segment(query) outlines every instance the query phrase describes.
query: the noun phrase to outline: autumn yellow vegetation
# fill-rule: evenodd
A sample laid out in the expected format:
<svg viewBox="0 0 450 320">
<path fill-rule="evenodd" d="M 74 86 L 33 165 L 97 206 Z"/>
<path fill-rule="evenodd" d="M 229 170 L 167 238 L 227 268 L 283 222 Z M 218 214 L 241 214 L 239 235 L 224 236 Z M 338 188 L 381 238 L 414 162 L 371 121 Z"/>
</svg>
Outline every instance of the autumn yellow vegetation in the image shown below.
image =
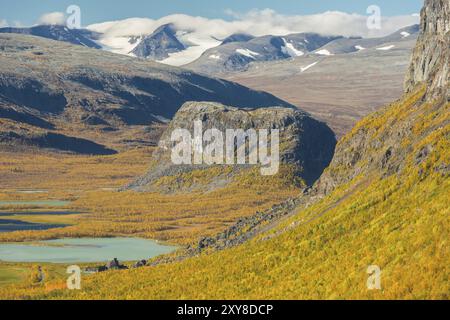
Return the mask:
<svg viewBox="0 0 450 320">
<path fill-rule="evenodd" d="M 341 143 L 352 137 L 361 128 L 373 135 L 389 129 L 393 123 L 408 119 L 413 128 L 415 139 L 402 142 L 408 150 L 399 172 L 387 176 L 376 170 L 364 172 L 308 207 L 300 208 L 298 214 L 267 232 L 238 247 L 187 259 L 181 262 L 133 270 L 102 273 L 84 278 L 82 291 L 70 291 L 59 288 L 56 280 L 54 290 L 36 289 L 30 291 L 28 286 L 22 285 L 0 289 L 0 296 L 12 298 L 79 299 L 449 299 L 450 290 L 449 271 L 449 207 L 450 181 L 447 169 L 450 162 L 450 119 L 449 104 L 431 105 L 421 102 L 422 92 L 398 102 L 362 121 Z M 368 290 L 366 283 L 368 275 L 366 271 L 371 264 L 381 267 L 381 290 Z M 430 154 L 419 164 L 415 156 L 426 145 L 432 146 Z"/>
</svg>

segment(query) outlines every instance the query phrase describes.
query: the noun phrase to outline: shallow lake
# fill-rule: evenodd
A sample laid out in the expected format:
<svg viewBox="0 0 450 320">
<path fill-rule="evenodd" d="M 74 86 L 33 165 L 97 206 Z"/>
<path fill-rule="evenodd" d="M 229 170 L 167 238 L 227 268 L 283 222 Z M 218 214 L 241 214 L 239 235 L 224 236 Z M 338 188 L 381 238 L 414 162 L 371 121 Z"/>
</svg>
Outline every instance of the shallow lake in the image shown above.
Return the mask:
<svg viewBox="0 0 450 320">
<path fill-rule="evenodd" d="M 38 244 L 0 244 L 0 260 L 11 262 L 37 262 L 60 263 L 107 262 L 117 257 L 120 261 L 132 261 L 146 259 L 174 251 L 177 247 L 162 245 L 154 241 L 144 239 L 130 238 L 82 238 L 80 239 L 63 239 L 39 242 Z"/>
</svg>

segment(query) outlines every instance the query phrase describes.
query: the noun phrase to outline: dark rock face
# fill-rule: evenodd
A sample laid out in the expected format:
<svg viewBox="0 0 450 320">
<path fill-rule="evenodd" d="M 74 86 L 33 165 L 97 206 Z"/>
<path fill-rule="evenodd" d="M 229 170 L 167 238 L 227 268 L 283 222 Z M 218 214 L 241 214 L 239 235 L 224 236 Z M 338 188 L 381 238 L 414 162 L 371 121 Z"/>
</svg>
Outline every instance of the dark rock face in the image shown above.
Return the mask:
<svg viewBox="0 0 450 320">
<path fill-rule="evenodd" d="M 0 104 L 0 118 L 7 119 L 37 127 L 44 129 L 48 129 L 50 130 L 55 128 L 53 124 L 30 113 L 25 111 L 17 111 L 14 109 Z"/>
<path fill-rule="evenodd" d="M 13 28 L 9 27 L 5 28 L 0 28 L 0 33 L 12 33 L 36 36 L 51 39 L 53 40 L 67 42 L 75 45 L 79 45 L 91 48 L 100 49 L 102 48 L 91 39 L 96 37 L 97 35 L 90 31 L 81 29 L 68 29 L 67 27 L 58 25 L 41 25 L 29 28 Z"/>
<path fill-rule="evenodd" d="M 114 258 L 114 259 L 107 263 L 106 268 L 109 270 L 116 270 L 125 269 L 126 267 L 120 264 L 120 263 L 117 258 Z"/>
<path fill-rule="evenodd" d="M 168 58 L 170 53 L 174 53 L 182 51 L 186 49 L 184 45 L 178 40 L 176 36 L 176 32 L 175 28 L 173 24 L 167 24 L 160 27 L 156 30 L 150 35 L 145 37 L 141 42 L 141 43 L 134 48 L 131 53 L 132 53 L 138 57 L 144 58 L 148 58 L 152 60 L 163 60 L 166 58 Z"/>
<path fill-rule="evenodd" d="M 424 82 L 428 82 L 429 92 L 445 92 L 449 100 L 449 94 L 448 87 L 449 83 L 450 39 L 450 2 L 447 0 L 426 0 L 421 13 L 421 30 L 417 44 L 413 54 L 411 64 L 405 82 L 405 89 L 409 92 L 413 90 L 417 84 Z"/>
<path fill-rule="evenodd" d="M 133 268 L 138 268 L 145 267 L 147 265 L 147 261 L 146 260 L 142 260 L 137 262 L 133 265 Z"/>
<path fill-rule="evenodd" d="M 0 74 L 0 97 L 4 97 L 8 101 L 20 106 L 31 108 L 46 113 L 61 113 L 67 105 L 67 101 L 62 92 L 51 88 L 46 85 L 45 82 L 23 77 L 18 77 L 12 78 L 5 74 Z"/>
<path fill-rule="evenodd" d="M 87 273 L 96 273 L 109 271 L 120 270 L 126 270 L 129 268 L 126 266 L 121 264 L 119 260 L 115 257 L 114 259 L 110 261 L 105 265 L 103 265 L 95 267 L 89 267 L 85 269 L 86 274 Z M 147 261 L 143 260 L 139 262 L 137 262 L 141 265 L 138 267 L 145 266 L 146 262 Z"/>
<path fill-rule="evenodd" d="M 170 140 L 174 129 L 187 129 L 192 135 L 194 128 L 194 121 L 202 120 L 202 132 L 214 128 L 224 132 L 228 129 L 240 129 L 244 130 L 253 129 L 280 129 L 280 163 L 285 164 L 290 164 L 298 168 L 298 174 L 309 186 L 317 179 L 328 165 L 333 155 L 336 142 L 334 134 L 325 124 L 314 119 L 302 111 L 290 108 L 276 107 L 253 109 L 242 109 L 209 102 L 188 102 L 178 111 L 161 138 L 158 149 L 154 154 L 155 161 L 159 164 L 146 175 L 139 179 L 129 187 L 134 189 L 145 190 L 151 189 L 152 183 L 162 176 L 171 176 L 190 171 L 205 168 L 205 165 L 171 165 L 171 150 L 175 143 Z"/>
<path fill-rule="evenodd" d="M 15 132 L 0 132 L 0 145 L 6 145 L 18 147 L 35 147 L 47 149 L 52 149 L 60 151 L 71 152 L 79 154 L 94 155 L 109 155 L 116 154 L 117 152 L 104 146 L 88 140 L 84 139 L 71 137 L 60 134 L 49 132 L 35 134 L 24 132 L 17 133 Z"/>
</svg>

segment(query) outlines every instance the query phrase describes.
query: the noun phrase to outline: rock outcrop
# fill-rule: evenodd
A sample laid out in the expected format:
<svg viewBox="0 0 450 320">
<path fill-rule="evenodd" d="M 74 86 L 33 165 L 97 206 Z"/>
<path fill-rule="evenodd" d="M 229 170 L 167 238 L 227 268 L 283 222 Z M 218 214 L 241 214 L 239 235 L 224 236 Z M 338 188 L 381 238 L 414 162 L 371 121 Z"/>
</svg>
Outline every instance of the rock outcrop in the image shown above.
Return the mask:
<svg viewBox="0 0 450 320">
<path fill-rule="evenodd" d="M 276 107 L 253 109 L 242 109 L 209 102 L 188 102 L 179 110 L 161 138 L 158 149 L 154 154 L 156 166 L 151 169 L 149 173 L 132 184 L 131 188 L 141 190 L 151 188 L 152 183 L 162 177 L 171 176 L 200 169 L 206 169 L 208 165 L 174 165 L 171 161 L 171 155 L 172 149 L 176 142 L 171 141 L 172 132 L 176 129 L 186 129 L 193 135 L 195 121 L 201 120 L 203 132 L 213 128 L 225 133 L 227 129 L 241 129 L 245 131 L 249 129 L 279 129 L 280 141 L 280 160 L 281 164 L 295 165 L 298 176 L 307 184 L 311 185 L 321 174 L 328 165 L 332 157 L 336 142 L 334 134 L 330 128 L 323 123 L 316 120 L 306 113 L 292 108 Z M 235 166 L 235 171 L 246 166 Z"/>
<path fill-rule="evenodd" d="M 450 1 L 446 0 L 426 0 L 425 5 L 421 13 L 421 30 L 416 47 L 413 54 L 411 64 L 405 82 L 405 87 L 408 92 L 412 91 L 418 83 L 428 82 L 428 91 L 434 93 L 445 92 L 448 98 L 450 51 Z"/>
</svg>

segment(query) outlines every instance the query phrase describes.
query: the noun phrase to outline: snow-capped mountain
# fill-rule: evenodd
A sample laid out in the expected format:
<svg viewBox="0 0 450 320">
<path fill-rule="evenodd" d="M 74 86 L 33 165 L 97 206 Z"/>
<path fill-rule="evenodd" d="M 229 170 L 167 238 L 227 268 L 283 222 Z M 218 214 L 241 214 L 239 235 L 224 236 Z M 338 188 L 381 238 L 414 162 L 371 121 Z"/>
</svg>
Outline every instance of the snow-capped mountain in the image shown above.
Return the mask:
<svg viewBox="0 0 450 320">
<path fill-rule="evenodd" d="M 68 42 L 76 45 L 80 45 L 92 48 L 101 49 L 101 47 L 93 40 L 99 36 L 95 32 L 84 29 L 70 29 L 64 26 L 58 25 L 41 25 L 28 28 L 11 28 L 13 27 L 0 28 L 0 33 L 13 33 L 37 36 L 59 41 Z"/>
<path fill-rule="evenodd" d="M 177 36 L 177 32 L 173 24 L 167 24 L 162 26 L 157 29 L 151 34 L 143 38 L 140 42 L 131 52 L 134 55 L 141 58 L 147 58 L 158 61 L 163 60 L 169 58 L 171 54 L 183 51 L 186 49 L 185 45 L 178 40 Z"/>
<path fill-rule="evenodd" d="M 228 38 L 219 46 L 205 51 L 201 57 L 187 66 L 202 72 L 210 73 L 245 70 L 250 63 L 255 62 L 281 60 L 301 56 L 320 48 L 332 41 L 342 38 L 338 36 L 324 36 L 313 33 L 302 33 L 283 36 L 264 36 L 251 38 L 247 41 L 239 36 L 233 36 Z"/>
<path fill-rule="evenodd" d="M 385 37 L 375 38 L 344 38 L 338 39 L 329 43 L 314 53 L 320 55 L 331 55 L 349 53 L 355 52 L 368 49 L 377 48 L 380 50 L 389 50 L 395 48 L 395 42 L 409 40 L 418 36 L 419 30 L 419 25 L 414 25 L 404 28 L 403 28 L 392 34 Z"/>
<path fill-rule="evenodd" d="M 310 54 L 321 56 L 328 56 L 356 52 L 374 48 L 380 51 L 388 51 L 394 49 L 398 42 L 405 41 L 417 37 L 419 29 L 418 25 L 403 28 L 390 35 L 378 38 L 370 38 L 331 36 L 324 36 L 317 33 L 299 33 L 284 35 L 268 35 L 258 36 L 243 32 L 229 34 L 221 29 L 198 29 L 164 20 L 160 22 L 150 22 L 144 19 L 131 19 L 123 22 L 107 22 L 89 26 L 85 29 L 71 29 L 58 25 L 44 25 L 27 28 L 0 28 L 0 33 L 16 33 L 32 35 L 89 47 L 156 61 L 165 64 L 177 66 L 186 66 L 196 71 L 212 74 L 234 71 L 246 70 L 250 64 L 254 62 L 275 61 L 298 57 Z"/>
<path fill-rule="evenodd" d="M 238 71 L 246 71 L 252 63 L 275 61 L 313 55 L 311 56 L 323 57 L 356 52 L 372 49 L 379 52 L 392 50 L 400 46 L 402 42 L 416 39 L 418 35 L 419 29 L 419 25 L 413 25 L 399 30 L 393 34 L 383 37 L 378 38 L 344 37 L 325 37 L 318 34 L 308 33 L 293 34 L 285 36 L 272 36 L 256 37 L 247 41 L 239 37 L 235 37 L 236 41 L 227 40 L 226 43 L 206 51 L 200 58 L 185 67 L 196 71 L 214 75 Z"/>
</svg>

